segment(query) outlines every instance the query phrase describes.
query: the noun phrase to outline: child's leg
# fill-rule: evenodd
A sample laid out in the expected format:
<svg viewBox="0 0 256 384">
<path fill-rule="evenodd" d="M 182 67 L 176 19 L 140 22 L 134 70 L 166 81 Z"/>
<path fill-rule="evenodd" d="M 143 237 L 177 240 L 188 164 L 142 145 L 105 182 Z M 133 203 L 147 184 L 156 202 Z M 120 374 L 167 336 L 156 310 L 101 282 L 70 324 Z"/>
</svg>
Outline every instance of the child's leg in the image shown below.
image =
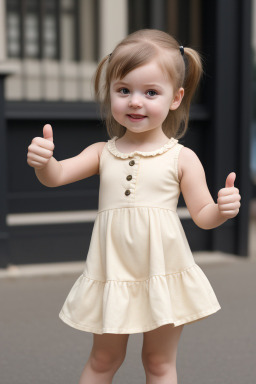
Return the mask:
<svg viewBox="0 0 256 384">
<path fill-rule="evenodd" d="M 127 344 L 129 336 L 128 334 L 106 334 L 100 335 L 94 334 L 94 340 L 92 350 L 88 361 L 85 366 L 80 379 L 79 384 L 111 384 L 113 377 L 115 373 L 121 365 L 125 357 Z"/>
<path fill-rule="evenodd" d="M 142 352 L 142 359 L 146 375 L 146 384 L 177 384 L 176 359 L 178 344 L 183 327 L 184 326 L 174 327 L 168 324 L 151 331 L 144 333 L 144 336 Z"/>
</svg>

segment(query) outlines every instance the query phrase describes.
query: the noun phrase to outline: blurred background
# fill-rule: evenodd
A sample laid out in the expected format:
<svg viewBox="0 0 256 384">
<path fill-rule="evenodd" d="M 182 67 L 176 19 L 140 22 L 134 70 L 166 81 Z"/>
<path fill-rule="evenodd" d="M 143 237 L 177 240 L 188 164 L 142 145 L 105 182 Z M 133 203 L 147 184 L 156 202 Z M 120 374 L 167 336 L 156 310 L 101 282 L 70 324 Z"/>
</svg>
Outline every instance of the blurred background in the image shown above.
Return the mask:
<svg viewBox="0 0 256 384">
<path fill-rule="evenodd" d="M 256 376 L 255 355 L 256 338 L 255 327 L 256 309 L 255 305 L 256 215 L 256 0 L 0 0 L 0 280 L 0 299 L 1 305 L 0 328 L 0 358 L 1 384 L 77 383 L 84 364 L 89 357 L 93 335 L 69 328 L 59 320 L 58 313 L 72 285 L 83 269 L 98 205 L 99 175 L 73 184 L 57 188 L 45 188 L 37 179 L 32 168 L 27 165 L 27 149 L 33 137 L 42 135 L 43 124 L 50 123 L 53 127 L 55 148 L 54 155 L 57 160 L 75 156 L 92 143 L 109 139 L 101 119 L 99 106 L 95 103 L 91 81 L 98 61 L 113 50 L 114 46 L 129 33 L 142 28 L 155 28 L 169 32 L 183 45 L 192 47 L 201 54 L 204 67 L 204 76 L 191 108 L 189 130 L 181 142 L 195 151 L 203 163 L 210 191 L 216 201 L 218 190 L 224 186 L 227 175 L 234 170 L 237 174 L 236 184 L 242 196 L 242 206 L 238 216 L 216 229 L 208 231 L 200 230 L 192 221 L 181 197 L 178 212 L 196 260 L 208 277 L 223 309 L 206 320 L 184 327 L 178 358 L 178 376 L 181 383 L 216 384 L 253 384 Z M 128 356 L 113 382 L 126 384 L 146 382 L 141 359 L 142 334 L 136 334 L 129 337 Z"/>
<path fill-rule="evenodd" d="M 205 232 L 194 225 L 181 197 L 178 212 L 193 251 L 216 251 L 244 257 L 256 257 L 255 243 L 256 147 L 256 0 L 205 1 L 201 0 L 0 0 L 0 172 L 1 176 L 0 199 L 0 268 L 14 265 L 85 260 L 93 224 L 97 210 L 99 177 L 95 176 L 71 185 L 58 188 L 47 188 L 40 184 L 31 168 L 26 164 L 27 148 L 34 136 L 42 136 L 43 124 L 50 123 L 53 127 L 55 147 L 54 155 L 57 160 L 75 156 L 93 142 L 109 140 L 101 119 L 99 107 L 94 101 L 92 78 L 99 60 L 111 52 L 116 44 L 129 33 L 142 28 L 157 28 L 172 34 L 182 45 L 194 48 L 202 55 L 205 73 L 191 109 L 189 132 L 180 142 L 195 151 L 204 165 L 210 191 L 215 199 L 220 188 L 224 187 L 227 175 L 234 170 L 237 174 L 236 184 L 242 196 L 242 208 L 237 218 L 229 221 L 219 228 Z"/>
</svg>

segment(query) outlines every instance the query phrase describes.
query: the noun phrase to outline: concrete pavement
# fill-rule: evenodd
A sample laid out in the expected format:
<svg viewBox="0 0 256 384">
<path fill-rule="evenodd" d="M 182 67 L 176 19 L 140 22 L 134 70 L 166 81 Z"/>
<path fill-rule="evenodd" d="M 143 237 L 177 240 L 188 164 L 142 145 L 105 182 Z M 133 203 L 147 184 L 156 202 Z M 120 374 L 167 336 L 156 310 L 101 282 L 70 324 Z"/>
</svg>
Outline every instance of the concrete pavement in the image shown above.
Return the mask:
<svg viewBox="0 0 256 384">
<path fill-rule="evenodd" d="M 30 278 L 13 271 L 0 280 L 0 300 L 1 304 L 0 325 L 0 384 L 77 384 L 84 364 L 90 353 L 92 342 L 92 334 L 72 329 L 58 319 L 58 313 L 72 285 L 79 274 L 81 266 L 77 264 L 75 270 L 60 274 L 38 273 L 27 274 Z M 196 254 L 197 261 L 209 279 L 222 307 L 221 311 L 199 322 L 185 326 L 180 341 L 177 366 L 178 370 L 179 384 L 254 384 L 256 376 L 256 334 L 255 330 L 256 308 L 255 301 L 256 283 L 256 262 L 253 258 L 246 260 L 229 257 L 225 259 L 211 256 L 207 258 Z M 126 360 L 116 375 L 113 384 L 145 384 L 145 378 L 140 356 L 143 338 L 142 333 L 129 336 Z"/>
</svg>

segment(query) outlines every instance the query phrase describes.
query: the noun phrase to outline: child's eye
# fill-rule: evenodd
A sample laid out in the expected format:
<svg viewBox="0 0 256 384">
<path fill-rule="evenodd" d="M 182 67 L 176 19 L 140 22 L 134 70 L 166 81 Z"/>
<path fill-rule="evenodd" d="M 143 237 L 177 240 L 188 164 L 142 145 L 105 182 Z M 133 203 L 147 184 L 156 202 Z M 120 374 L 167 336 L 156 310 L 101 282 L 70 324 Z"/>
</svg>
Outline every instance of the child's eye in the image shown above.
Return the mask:
<svg viewBox="0 0 256 384">
<path fill-rule="evenodd" d="M 126 88 L 123 88 L 119 89 L 119 92 L 124 95 L 125 95 L 129 94 L 129 90 Z"/>
<path fill-rule="evenodd" d="M 151 97 L 158 95 L 157 94 L 157 92 L 153 90 L 148 90 L 146 94 Z"/>
</svg>

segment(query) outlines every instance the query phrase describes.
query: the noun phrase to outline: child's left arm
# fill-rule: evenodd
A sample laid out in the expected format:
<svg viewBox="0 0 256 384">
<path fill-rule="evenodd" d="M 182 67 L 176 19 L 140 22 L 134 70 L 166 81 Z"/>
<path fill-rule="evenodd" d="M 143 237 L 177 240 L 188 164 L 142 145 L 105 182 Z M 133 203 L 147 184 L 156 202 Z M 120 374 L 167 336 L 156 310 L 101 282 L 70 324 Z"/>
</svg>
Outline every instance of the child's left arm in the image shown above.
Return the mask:
<svg viewBox="0 0 256 384">
<path fill-rule="evenodd" d="M 179 157 L 179 175 L 181 191 L 188 209 L 193 220 L 200 228 L 207 229 L 215 228 L 231 218 L 235 217 L 239 212 L 241 196 L 240 197 L 239 190 L 233 185 L 237 174 L 233 173 L 229 174 L 226 180 L 225 188 L 222 188 L 218 193 L 217 203 L 215 203 L 209 191 L 207 184 L 203 167 L 200 161 L 194 152 L 185 147 L 181 150 Z"/>
</svg>

